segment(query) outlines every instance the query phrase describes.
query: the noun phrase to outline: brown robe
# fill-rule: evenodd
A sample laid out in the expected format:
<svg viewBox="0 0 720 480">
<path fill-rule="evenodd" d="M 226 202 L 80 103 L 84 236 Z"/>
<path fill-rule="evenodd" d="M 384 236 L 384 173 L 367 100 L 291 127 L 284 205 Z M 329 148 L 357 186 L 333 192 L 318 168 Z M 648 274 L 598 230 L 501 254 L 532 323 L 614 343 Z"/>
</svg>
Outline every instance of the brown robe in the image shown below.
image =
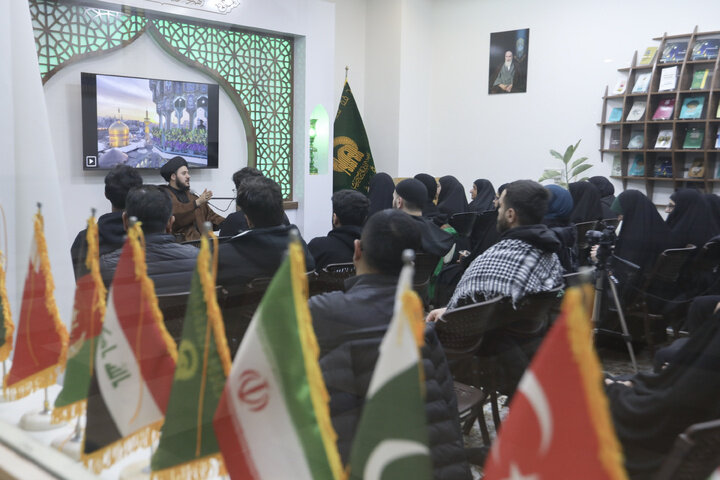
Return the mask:
<svg viewBox="0 0 720 480">
<path fill-rule="evenodd" d="M 213 229 L 217 230 L 225 218 L 219 215 L 212 210 L 207 203 L 199 207 L 195 208 L 195 202 L 199 197 L 189 191 L 186 192 L 189 201 L 186 204 L 180 201 L 173 190 L 167 186 L 161 186 L 167 189 L 170 194 L 173 206 L 173 213 L 175 220 L 172 228 L 172 232 L 179 241 L 188 241 L 201 239 L 201 227 L 204 222 L 208 221 L 213 224 Z"/>
</svg>

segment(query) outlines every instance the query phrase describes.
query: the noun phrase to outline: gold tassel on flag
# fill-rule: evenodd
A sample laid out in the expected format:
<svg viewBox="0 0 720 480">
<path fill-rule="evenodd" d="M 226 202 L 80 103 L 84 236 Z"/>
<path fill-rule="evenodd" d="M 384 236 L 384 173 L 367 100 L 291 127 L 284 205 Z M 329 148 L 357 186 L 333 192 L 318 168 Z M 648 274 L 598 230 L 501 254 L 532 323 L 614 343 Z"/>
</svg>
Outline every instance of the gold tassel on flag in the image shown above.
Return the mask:
<svg viewBox="0 0 720 480">
<path fill-rule="evenodd" d="M 0 252 L 0 318 L 2 321 L 4 335 L 2 339 L 0 339 L 3 342 L 0 346 L 0 362 L 3 362 L 8 359 L 12 349 L 12 343 L 14 330 L 14 326 L 12 319 L 10 307 L 7 295 L 6 284 L 6 273 L 4 268 L 5 262 L 5 257 L 1 250 Z"/>
</svg>

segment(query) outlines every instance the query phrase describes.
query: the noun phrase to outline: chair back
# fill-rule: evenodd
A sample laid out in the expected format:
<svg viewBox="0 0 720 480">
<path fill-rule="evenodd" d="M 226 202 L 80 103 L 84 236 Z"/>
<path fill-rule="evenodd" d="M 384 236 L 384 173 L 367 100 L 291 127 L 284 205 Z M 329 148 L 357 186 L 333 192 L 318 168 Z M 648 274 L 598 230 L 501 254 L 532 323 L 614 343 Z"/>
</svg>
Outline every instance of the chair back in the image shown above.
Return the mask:
<svg viewBox="0 0 720 480">
<path fill-rule="evenodd" d="M 470 355 L 476 352 L 480 345 L 484 336 L 487 332 L 500 327 L 499 317 L 495 314 L 503 297 L 498 296 L 485 301 L 447 310 L 436 323 L 436 332 L 445 352 L 448 357 L 458 357 Z"/>
<path fill-rule="evenodd" d="M 601 221 L 608 227 L 616 228 L 619 224 L 619 220 L 616 216 L 615 218 L 610 218 L 602 219 Z"/>
<path fill-rule="evenodd" d="M 552 290 L 528 295 L 518 302 L 515 308 L 507 297 L 500 305 L 496 313 L 504 326 L 504 330 L 518 336 L 533 337 L 543 335 L 559 313 L 562 296 L 563 286 Z"/>
<path fill-rule="evenodd" d="M 705 273 L 717 273 L 720 266 L 720 241 L 713 241 L 711 240 L 704 244 L 695 257 L 692 266 L 693 271 L 700 274 Z"/>
<path fill-rule="evenodd" d="M 465 237 L 469 237 L 471 234 L 478 215 L 476 212 L 464 212 L 460 213 L 456 213 L 451 216 L 448 221 L 449 225 L 453 227 L 460 236 Z"/>
<path fill-rule="evenodd" d="M 231 355 L 233 359 L 248 328 L 254 314 L 266 291 L 267 287 L 271 281 L 271 277 L 261 277 L 250 282 L 246 285 L 228 292 L 220 305 L 225 326 L 226 336 Z"/>
<path fill-rule="evenodd" d="M 326 266 L 321 270 L 315 272 L 310 281 L 310 296 L 333 291 L 345 291 L 344 283 L 346 279 L 355 275 L 355 265 L 350 261 L 349 263 L 340 263 L 330 264 Z"/>
<path fill-rule="evenodd" d="M 482 213 L 476 213 L 476 219 L 473 225 L 470 236 L 471 244 L 473 248 L 484 240 L 489 232 L 495 238 L 497 235 L 497 210 L 490 210 Z M 490 247 L 491 242 L 485 242 L 489 244 L 485 247 Z"/>
<path fill-rule="evenodd" d="M 654 480 L 690 480 L 710 478 L 711 474 L 720 466 L 720 419 L 691 425 L 684 433 L 679 435 L 669 455 L 664 462 Z"/>
<path fill-rule="evenodd" d="M 163 294 L 157 295 L 158 304 L 159 308 L 163 315 L 163 321 L 168 332 L 178 345 L 181 339 L 185 314 L 188 300 L 190 292 L 179 292 L 181 293 Z"/>
<path fill-rule="evenodd" d="M 698 248 L 694 245 L 690 245 L 682 248 L 667 249 L 662 252 L 658 258 L 649 274 L 646 278 L 647 284 L 657 281 L 668 283 L 673 283 L 677 281 L 683 268 L 690 258 Z"/>
</svg>

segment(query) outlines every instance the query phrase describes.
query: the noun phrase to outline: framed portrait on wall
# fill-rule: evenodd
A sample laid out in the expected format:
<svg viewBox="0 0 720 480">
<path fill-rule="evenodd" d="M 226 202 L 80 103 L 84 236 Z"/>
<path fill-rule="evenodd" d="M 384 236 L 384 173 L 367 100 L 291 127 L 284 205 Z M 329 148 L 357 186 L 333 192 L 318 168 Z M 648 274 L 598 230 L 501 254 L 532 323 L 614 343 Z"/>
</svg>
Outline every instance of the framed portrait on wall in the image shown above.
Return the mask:
<svg viewBox="0 0 720 480">
<path fill-rule="evenodd" d="M 527 74 L 529 39 L 529 29 L 507 31 L 491 33 L 490 40 L 489 65 L 489 79 L 488 94 L 523 93 L 527 91 Z"/>
</svg>

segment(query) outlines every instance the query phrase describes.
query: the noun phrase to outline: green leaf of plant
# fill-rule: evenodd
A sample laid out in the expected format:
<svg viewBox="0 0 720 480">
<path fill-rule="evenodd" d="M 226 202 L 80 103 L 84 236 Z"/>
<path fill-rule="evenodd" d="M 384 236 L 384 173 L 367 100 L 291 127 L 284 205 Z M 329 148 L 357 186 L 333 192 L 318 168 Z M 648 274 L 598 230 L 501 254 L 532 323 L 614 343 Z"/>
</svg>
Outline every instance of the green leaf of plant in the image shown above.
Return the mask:
<svg viewBox="0 0 720 480">
<path fill-rule="evenodd" d="M 574 177 L 587 170 L 593 167 L 592 166 L 591 164 L 585 164 L 578 167 L 572 171 L 572 177 Z"/>
<path fill-rule="evenodd" d="M 582 157 L 578 159 L 577 159 L 572 163 L 571 168 L 574 168 L 581 164 L 589 158 L 587 157 Z"/>
<path fill-rule="evenodd" d="M 562 161 L 563 160 L 563 156 L 558 152 L 554 150 L 551 149 L 550 152 L 551 155 Z"/>
<path fill-rule="evenodd" d="M 539 182 L 550 179 L 554 180 L 560 177 L 561 176 L 561 172 L 559 170 L 547 169 L 545 170 L 544 170 L 542 175 L 538 181 Z"/>
<path fill-rule="evenodd" d="M 570 146 L 568 146 L 566 150 L 562 160 L 563 160 L 564 164 L 568 164 L 574 153 L 574 148 L 571 144 Z"/>
<path fill-rule="evenodd" d="M 581 139 L 579 139 L 577 143 L 575 145 L 573 149 L 575 151 L 576 151 L 581 141 Z"/>
<path fill-rule="evenodd" d="M 586 181 L 590 178 L 586 176 L 587 177 L 583 177 L 577 181 Z"/>
</svg>

